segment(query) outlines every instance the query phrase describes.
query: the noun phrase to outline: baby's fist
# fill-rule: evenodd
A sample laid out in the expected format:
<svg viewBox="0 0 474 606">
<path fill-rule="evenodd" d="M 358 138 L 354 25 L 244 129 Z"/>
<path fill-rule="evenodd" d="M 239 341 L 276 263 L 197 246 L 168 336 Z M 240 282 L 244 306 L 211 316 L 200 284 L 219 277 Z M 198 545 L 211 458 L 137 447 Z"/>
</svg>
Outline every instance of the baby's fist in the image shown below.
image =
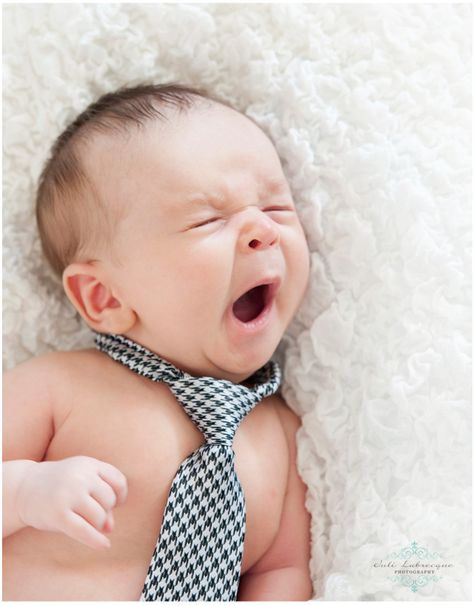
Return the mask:
<svg viewBox="0 0 474 606">
<path fill-rule="evenodd" d="M 19 487 L 17 495 L 17 511 L 24 524 L 42 530 L 62 532 L 74 539 L 92 548 L 110 547 L 110 541 L 101 533 L 111 531 L 114 525 L 112 510 L 115 506 L 124 502 L 127 495 L 127 482 L 125 476 L 115 467 L 97 459 L 85 456 L 77 456 L 61 460 L 34 463 L 27 471 Z"/>
</svg>

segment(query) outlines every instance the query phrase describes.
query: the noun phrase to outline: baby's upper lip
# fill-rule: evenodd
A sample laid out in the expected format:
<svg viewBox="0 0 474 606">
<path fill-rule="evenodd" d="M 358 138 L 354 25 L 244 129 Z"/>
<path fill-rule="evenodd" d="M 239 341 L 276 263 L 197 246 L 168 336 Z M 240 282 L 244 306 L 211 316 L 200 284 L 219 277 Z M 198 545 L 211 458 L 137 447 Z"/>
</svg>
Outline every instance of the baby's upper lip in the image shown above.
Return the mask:
<svg viewBox="0 0 474 606">
<path fill-rule="evenodd" d="M 281 284 L 281 277 L 275 274 L 271 274 L 263 278 L 250 282 L 242 289 L 239 292 L 233 299 L 231 304 L 233 305 L 237 300 L 247 292 L 252 289 L 264 285 L 268 285 L 269 287 L 267 295 L 267 300 L 271 300 L 274 296 L 278 290 Z"/>
</svg>

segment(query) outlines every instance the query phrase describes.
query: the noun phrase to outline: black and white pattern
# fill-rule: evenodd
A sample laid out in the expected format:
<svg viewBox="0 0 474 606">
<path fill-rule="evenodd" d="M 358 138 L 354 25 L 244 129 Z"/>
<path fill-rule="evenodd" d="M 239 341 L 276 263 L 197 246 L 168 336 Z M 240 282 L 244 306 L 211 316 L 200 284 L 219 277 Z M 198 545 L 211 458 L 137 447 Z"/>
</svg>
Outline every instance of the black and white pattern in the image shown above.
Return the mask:
<svg viewBox="0 0 474 606">
<path fill-rule="evenodd" d="M 247 380 L 251 387 L 212 377 L 195 377 L 180 370 L 151 351 L 123 336 L 96 333 L 95 340 L 97 347 L 138 374 L 167 384 L 188 415 L 204 435 L 206 443 L 187 458 L 180 466 L 171 486 L 160 532 L 145 581 L 140 601 L 235 601 L 237 597 L 245 533 L 245 498 L 235 470 L 232 444 L 236 430 L 244 417 L 260 400 L 277 392 L 281 379 L 280 370 L 276 362 L 269 362 Z"/>
</svg>

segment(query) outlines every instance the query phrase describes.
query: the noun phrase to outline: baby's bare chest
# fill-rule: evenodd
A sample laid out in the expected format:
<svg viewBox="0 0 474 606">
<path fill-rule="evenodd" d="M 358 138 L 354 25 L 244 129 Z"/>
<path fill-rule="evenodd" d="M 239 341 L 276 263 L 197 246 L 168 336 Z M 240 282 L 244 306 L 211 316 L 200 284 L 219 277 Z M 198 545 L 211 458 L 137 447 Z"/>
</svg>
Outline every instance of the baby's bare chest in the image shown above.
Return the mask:
<svg viewBox="0 0 474 606">
<path fill-rule="evenodd" d="M 79 455 L 94 457 L 112 464 L 125 474 L 128 484 L 128 496 L 125 503 L 114 510 L 115 529 L 108 535 L 113 546 L 106 553 L 94 551 L 64 536 L 27 529 L 18 534 L 15 549 L 26 552 L 33 547 L 47 553 L 61 554 L 61 567 L 67 570 L 90 570 L 102 570 L 101 579 L 108 578 L 113 589 L 115 570 L 123 583 L 123 570 L 127 568 L 130 581 L 126 599 L 136 599 L 140 593 L 159 533 L 170 486 L 181 462 L 204 443 L 203 436 L 164 386 L 150 388 L 146 385 L 135 386 L 133 390 L 115 388 L 89 391 L 85 387 L 82 394 L 75 393 L 57 412 L 57 430 L 49 446 L 45 460 L 56 460 Z M 246 530 L 241 575 L 259 560 L 271 545 L 277 533 L 286 489 L 288 466 L 287 442 L 278 414 L 270 398 L 258 404 L 241 423 L 234 441 L 236 471 L 244 491 L 246 502 Z M 74 599 L 81 599 L 81 589 Z"/>
</svg>

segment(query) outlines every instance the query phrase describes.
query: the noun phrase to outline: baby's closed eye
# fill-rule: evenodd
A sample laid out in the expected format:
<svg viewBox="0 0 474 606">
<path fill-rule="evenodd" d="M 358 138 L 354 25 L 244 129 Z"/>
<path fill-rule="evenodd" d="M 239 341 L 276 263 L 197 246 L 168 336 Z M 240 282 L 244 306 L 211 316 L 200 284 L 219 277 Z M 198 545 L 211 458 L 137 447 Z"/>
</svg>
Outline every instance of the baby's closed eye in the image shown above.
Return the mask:
<svg viewBox="0 0 474 606">
<path fill-rule="evenodd" d="M 213 217 L 209 219 L 207 219 L 191 226 L 190 229 L 199 228 L 197 227 L 202 227 L 215 222 L 223 218 L 221 217 Z"/>
<path fill-rule="evenodd" d="M 292 207 L 288 206 L 270 206 L 272 207 L 263 208 L 264 212 L 274 212 L 278 211 L 293 212 L 294 209 Z"/>
</svg>

